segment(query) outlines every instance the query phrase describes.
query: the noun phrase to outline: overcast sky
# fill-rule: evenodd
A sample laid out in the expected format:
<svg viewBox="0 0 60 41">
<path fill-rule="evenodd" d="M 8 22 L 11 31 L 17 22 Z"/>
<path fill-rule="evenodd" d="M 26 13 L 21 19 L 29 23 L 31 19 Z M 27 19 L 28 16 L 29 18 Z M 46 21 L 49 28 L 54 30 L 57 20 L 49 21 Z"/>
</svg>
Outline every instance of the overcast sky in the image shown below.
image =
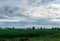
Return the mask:
<svg viewBox="0 0 60 41">
<path fill-rule="evenodd" d="M 49 26 L 47 25 L 55 26 L 59 26 L 60 24 L 60 0 L 0 0 L 0 26 L 21 26 L 34 25 L 46 25 Z"/>
</svg>

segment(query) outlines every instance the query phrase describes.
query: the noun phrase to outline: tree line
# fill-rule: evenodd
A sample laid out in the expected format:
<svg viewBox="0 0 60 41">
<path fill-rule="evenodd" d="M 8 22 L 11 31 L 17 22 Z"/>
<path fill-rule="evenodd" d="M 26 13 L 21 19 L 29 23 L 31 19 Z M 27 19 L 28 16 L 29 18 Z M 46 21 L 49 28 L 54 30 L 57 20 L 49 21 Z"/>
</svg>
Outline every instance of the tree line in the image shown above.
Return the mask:
<svg viewBox="0 0 60 41">
<path fill-rule="evenodd" d="M 32 26 L 32 28 L 30 28 L 28 27 L 26 28 L 27 30 L 43 30 L 48 28 L 45 28 L 45 27 L 43 28 L 43 27 L 38 27 L 38 28 L 34 26 Z M 48 30 L 60 30 L 60 28 L 59 27 L 51 27 L 51 29 Z M 15 27 L 5 27 L 4 29 L 16 29 Z M 0 29 L 3 29 L 1 26 Z M 21 28 L 17 28 L 17 29 L 21 29 Z M 22 28 L 23 29 L 23 28 Z M 36 29 L 37 28 L 37 29 Z"/>
</svg>

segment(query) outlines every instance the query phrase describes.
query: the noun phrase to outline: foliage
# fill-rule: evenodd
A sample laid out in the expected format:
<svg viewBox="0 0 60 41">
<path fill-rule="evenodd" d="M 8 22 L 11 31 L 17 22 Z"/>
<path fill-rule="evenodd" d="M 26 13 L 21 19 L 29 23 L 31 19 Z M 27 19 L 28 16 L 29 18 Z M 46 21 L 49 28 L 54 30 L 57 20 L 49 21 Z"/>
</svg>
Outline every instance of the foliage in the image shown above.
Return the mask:
<svg viewBox="0 0 60 41">
<path fill-rule="evenodd" d="M 0 32 L 0 37 L 6 37 L 10 38 L 11 36 L 11 38 L 16 37 L 31 37 L 36 36 L 40 36 L 53 35 L 59 33 L 60 35 L 59 31 L 60 33 L 60 31 L 56 30 L 58 31 L 54 30 L 26 30 L 14 29 L 1 29 Z"/>
<path fill-rule="evenodd" d="M 31 29 L 31 30 L 29 30 L 28 29 L 26 30 L 26 29 L 21 30 L 21 29 L 0 29 L 0 41 L 5 41 L 4 39 L 7 39 L 7 40 L 10 39 L 11 41 L 29 41 L 29 38 L 25 38 L 25 37 L 35 37 L 34 39 L 36 38 L 36 39 L 38 38 L 38 36 L 40 36 L 39 38 L 42 38 L 43 37 L 43 39 L 46 38 L 47 40 L 48 38 L 45 37 L 49 37 L 50 40 L 50 36 L 51 38 L 53 37 L 55 38 L 55 37 L 58 37 L 60 39 L 60 31 L 59 30 L 36 30 L 36 29 Z M 31 40 L 31 39 L 33 39 L 33 38 L 30 39 L 30 41 L 37 41 L 37 40 Z M 18 39 L 15 38 L 19 37 Z M 24 37 L 22 38 L 22 37 Z M 52 37 L 51 36 L 52 36 Z M 37 37 L 37 38 L 36 37 Z"/>
</svg>

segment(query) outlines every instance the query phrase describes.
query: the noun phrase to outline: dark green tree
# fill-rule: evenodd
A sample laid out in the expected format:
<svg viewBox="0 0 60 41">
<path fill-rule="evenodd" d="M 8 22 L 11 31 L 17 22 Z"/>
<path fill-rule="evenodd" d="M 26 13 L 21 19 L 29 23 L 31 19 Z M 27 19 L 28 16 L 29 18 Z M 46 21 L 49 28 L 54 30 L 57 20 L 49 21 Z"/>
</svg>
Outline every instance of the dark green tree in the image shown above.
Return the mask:
<svg viewBox="0 0 60 41">
<path fill-rule="evenodd" d="M 32 28 L 34 31 L 35 27 L 35 26 L 33 26 Z"/>
</svg>

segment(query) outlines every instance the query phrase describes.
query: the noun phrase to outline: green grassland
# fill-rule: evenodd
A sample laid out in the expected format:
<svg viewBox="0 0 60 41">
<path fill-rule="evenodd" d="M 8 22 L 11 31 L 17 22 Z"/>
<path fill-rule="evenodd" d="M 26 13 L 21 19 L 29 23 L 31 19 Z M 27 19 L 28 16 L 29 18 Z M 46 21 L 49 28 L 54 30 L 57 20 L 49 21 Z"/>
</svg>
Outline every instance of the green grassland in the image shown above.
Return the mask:
<svg viewBox="0 0 60 41">
<path fill-rule="evenodd" d="M 15 29 L 0 29 L 0 41 L 60 41 L 60 30 L 27 30 Z"/>
</svg>

